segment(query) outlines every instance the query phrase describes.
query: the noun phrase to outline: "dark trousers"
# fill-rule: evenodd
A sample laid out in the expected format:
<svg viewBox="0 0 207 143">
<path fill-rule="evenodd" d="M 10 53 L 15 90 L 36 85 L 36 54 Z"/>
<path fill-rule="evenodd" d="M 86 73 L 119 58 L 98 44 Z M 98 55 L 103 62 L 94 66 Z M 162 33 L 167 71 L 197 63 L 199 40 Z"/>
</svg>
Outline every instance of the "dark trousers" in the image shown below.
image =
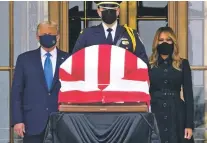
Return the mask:
<svg viewBox="0 0 207 143">
<path fill-rule="evenodd" d="M 41 134 L 37 135 L 28 135 L 24 136 L 23 141 L 23 143 L 43 143 L 44 139 L 45 132 L 44 130 Z"/>
</svg>

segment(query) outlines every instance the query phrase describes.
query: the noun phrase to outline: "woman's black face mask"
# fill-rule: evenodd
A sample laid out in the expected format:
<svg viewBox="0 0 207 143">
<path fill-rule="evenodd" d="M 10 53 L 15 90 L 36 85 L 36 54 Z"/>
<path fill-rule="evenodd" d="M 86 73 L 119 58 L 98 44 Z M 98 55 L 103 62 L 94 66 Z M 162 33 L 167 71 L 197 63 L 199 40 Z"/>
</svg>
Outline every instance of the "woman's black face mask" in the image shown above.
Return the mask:
<svg viewBox="0 0 207 143">
<path fill-rule="evenodd" d="M 160 55 L 172 55 L 174 50 L 174 44 L 171 44 L 164 42 L 162 43 L 157 46 L 157 50 Z"/>
</svg>

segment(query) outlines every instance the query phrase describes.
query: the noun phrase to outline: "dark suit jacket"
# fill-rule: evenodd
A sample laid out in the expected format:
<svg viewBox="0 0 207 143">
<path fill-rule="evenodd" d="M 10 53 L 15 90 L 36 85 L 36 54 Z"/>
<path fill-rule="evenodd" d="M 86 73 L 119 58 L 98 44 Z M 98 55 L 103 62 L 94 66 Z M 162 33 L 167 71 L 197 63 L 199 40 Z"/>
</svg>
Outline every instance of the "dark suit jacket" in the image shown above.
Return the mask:
<svg viewBox="0 0 207 143">
<path fill-rule="evenodd" d="M 135 30 L 133 31 L 135 36 L 136 42 L 136 49 L 134 52 L 133 49 L 132 42 L 130 37 L 126 30 L 123 26 L 117 25 L 116 34 L 115 32 L 115 37 L 113 45 L 116 45 L 123 48 L 127 49 L 144 61 L 144 62 L 148 64 L 148 58 L 146 54 L 145 48 L 139 37 L 138 33 Z M 73 50 L 73 54 L 74 53 L 79 50 L 89 46 L 96 45 L 105 44 L 107 43 L 104 31 L 103 25 L 101 24 L 99 25 L 84 29 L 77 40 Z M 120 44 L 117 45 L 117 41 L 119 43 L 118 41 L 120 41 Z M 128 44 L 126 44 L 126 41 L 128 41 Z"/>
<path fill-rule="evenodd" d="M 57 56 L 56 69 L 51 90 L 49 91 L 47 87 L 44 75 L 43 67 L 42 66 L 40 48 L 37 49 L 37 50 L 26 52 L 18 56 L 15 70 L 14 75 L 11 93 L 11 108 L 12 118 L 11 122 L 12 126 L 18 123 L 24 123 L 25 125 L 26 135 L 35 135 L 40 133 L 44 130 L 48 120 L 48 118 L 51 112 L 56 112 L 58 109 L 58 93 L 61 85 L 60 84 L 58 76 L 59 74 L 59 67 L 62 62 L 69 56 L 64 52 L 57 49 Z"/>
</svg>

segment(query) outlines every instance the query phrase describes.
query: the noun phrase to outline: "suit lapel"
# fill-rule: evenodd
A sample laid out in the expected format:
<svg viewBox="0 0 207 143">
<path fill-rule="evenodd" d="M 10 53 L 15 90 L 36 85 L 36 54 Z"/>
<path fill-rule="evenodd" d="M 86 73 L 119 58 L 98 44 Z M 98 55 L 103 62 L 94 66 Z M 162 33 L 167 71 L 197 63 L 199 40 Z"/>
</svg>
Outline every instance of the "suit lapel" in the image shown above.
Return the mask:
<svg viewBox="0 0 207 143">
<path fill-rule="evenodd" d="M 119 25 L 117 25 L 117 27 L 114 40 L 114 45 L 116 45 L 117 41 L 122 37 L 122 33 L 123 33 L 125 29 L 121 26 Z"/>
<path fill-rule="evenodd" d="M 64 60 L 65 57 L 63 57 L 59 49 L 57 47 L 57 56 L 56 65 L 55 72 L 52 84 L 51 90 L 52 90 L 55 84 L 59 79 L 58 77 L 59 71 L 58 71 L 60 66 Z"/>
<path fill-rule="evenodd" d="M 36 65 L 38 72 L 39 70 L 40 79 L 45 89 L 48 90 L 48 89 L 45 78 L 44 71 L 42 64 L 41 55 L 40 49 L 39 47 L 36 51 L 36 54 L 35 59 L 36 57 L 35 62 L 35 67 Z"/>
</svg>

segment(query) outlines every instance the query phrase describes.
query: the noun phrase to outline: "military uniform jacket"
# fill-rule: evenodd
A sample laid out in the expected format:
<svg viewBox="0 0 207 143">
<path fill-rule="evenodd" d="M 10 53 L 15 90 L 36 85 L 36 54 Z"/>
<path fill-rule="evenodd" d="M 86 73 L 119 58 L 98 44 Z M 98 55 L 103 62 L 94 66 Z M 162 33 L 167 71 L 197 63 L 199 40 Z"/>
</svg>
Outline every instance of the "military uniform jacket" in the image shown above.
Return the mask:
<svg viewBox="0 0 207 143">
<path fill-rule="evenodd" d="M 135 36 L 136 43 L 136 47 L 134 51 L 133 48 L 132 41 L 131 39 L 125 28 L 123 26 L 117 25 L 115 36 L 113 44 L 114 45 L 124 48 L 130 51 L 145 62 L 146 63 L 148 64 L 148 58 L 146 54 L 145 48 L 139 37 L 138 33 L 134 30 L 133 31 L 133 32 Z M 107 44 L 106 38 L 105 36 L 104 29 L 102 24 L 100 24 L 100 25 L 87 28 L 85 28 L 78 38 L 74 47 L 73 52 L 74 53 L 77 51 L 86 47 L 94 45 Z"/>
</svg>

